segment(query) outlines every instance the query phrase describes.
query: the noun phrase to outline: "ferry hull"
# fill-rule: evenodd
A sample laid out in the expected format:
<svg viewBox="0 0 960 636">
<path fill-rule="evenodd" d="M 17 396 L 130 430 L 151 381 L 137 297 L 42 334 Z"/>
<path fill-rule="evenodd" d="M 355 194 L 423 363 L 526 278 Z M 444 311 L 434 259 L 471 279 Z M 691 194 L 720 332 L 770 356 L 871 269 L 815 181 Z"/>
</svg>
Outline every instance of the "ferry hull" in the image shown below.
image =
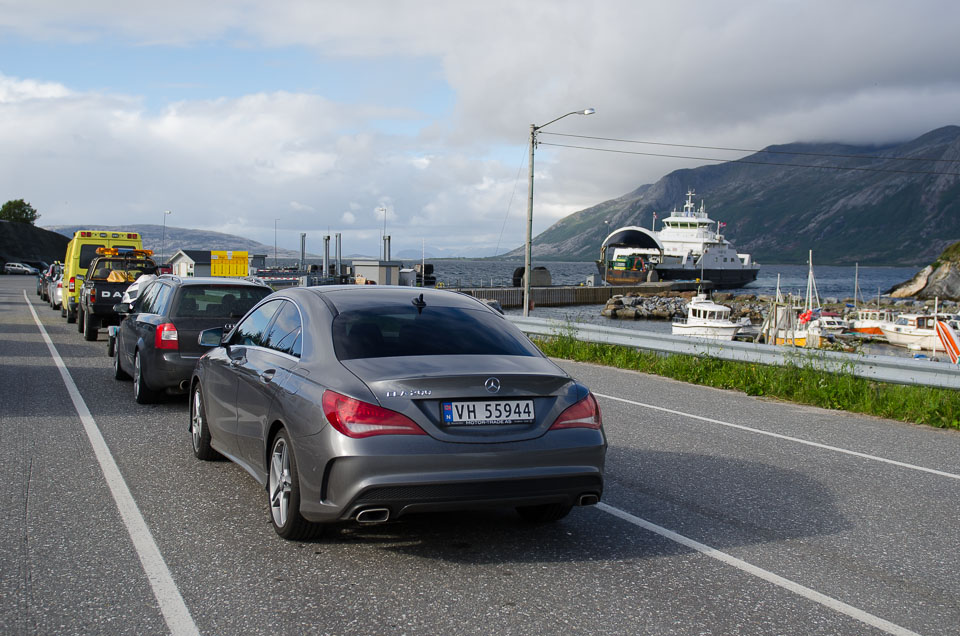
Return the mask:
<svg viewBox="0 0 960 636">
<path fill-rule="evenodd" d="M 664 265 L 656 265 L 644 270 L 615 270 L 609 267 L 605 269 L 603 264 L 598 262 L 597 266 L 599 274 L 611 285 L 633 285 L 650 281 L 672 281 L 701 279 L 709 281 L 718 289 L 740 288 L 756 280 L 760 268 L 704 269 L 701 276 L 701 271 L 695 268 Z"/>
</svg>

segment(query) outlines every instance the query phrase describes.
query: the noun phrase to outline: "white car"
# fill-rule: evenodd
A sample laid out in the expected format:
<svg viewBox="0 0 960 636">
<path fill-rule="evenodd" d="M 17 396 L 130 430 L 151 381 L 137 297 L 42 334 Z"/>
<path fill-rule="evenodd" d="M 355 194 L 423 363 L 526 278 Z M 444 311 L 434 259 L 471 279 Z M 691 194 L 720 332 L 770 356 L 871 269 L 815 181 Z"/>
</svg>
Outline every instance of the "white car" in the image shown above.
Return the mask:
<svg viewBox="0 0 960 636">
<path fill-rule="evenodd" d="M 4 273 L 9 274 L 16 274 L 35 275 L 40 271 L 30 266 L 15 262 L 11 262 L 4 265 Z"/>
</svg>

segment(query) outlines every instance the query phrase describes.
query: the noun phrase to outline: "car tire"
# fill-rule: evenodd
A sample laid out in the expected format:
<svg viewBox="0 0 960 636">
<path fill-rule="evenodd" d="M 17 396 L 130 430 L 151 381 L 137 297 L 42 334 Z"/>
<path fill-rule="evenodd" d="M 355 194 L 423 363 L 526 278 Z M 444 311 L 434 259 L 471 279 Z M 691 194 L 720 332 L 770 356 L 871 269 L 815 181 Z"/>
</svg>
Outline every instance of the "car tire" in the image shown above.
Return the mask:
<svg viewBox="0 0 960 636">
<path fill-rule="evenodd" d="M 116 338 L 108 336 L 107 345 L 107 353 L 108 357 L 114 357 L 116 352 Z"/>
<path fill-rule="evenodd" d="M 134 355 L 134 371 L 133 375 L 134 393 L 135 401 L 139 404 L 150 404 L 156 402 L 157 398 L 157 394 L 146 385 L 142 371 L 140 351 L 138 349 Z"/>
<path fill-rule="evenodd" d="M 85 314 L 84 316 L 83 331 L 83 336 L 86 341 L 95 341 L 98 339 L 99 325 L 100 319 L 94 315 L 93 316 Z"/>
<path fill-rule="evenodd" d="M 85 314 L 81 306 L 77 310 L 77 316 L 76 321 L 77 327 L 77 331 L 82 334 L 84 332 Z"/>
<path fill-rule="evenodd" d="M 77 310 L 71 311 L 66 309 L 66 319 L 68 324 L 74 324 L 77 320 Z"/>
<path fill-rule="evenodd" d="M 114 377 L 117 380 L 129 380 L 130 376 L 122 369 L 120 362 L 120 354 L 118 350 L 115 350 L 114 361 L 113 359 Z"/>
<path fill-rule="evenodd" d="M 206 461 L 218 459 L 222 456 L 211 447 L 211 438 L 206 417 L 201 386 L 198 382 L 194 387 L 190 404 L 190 429 L 194 454 L 198 459 Z"/>
<path fill-rule="evenodd" d="M 268 484 L 267 493 L 271 522 L 277 534 L 284 539 L 293 540 L 308 540 L 319 536 L 323 530 L 323 525 L 305 520 L 300 513 L 300 494 L 299 481 L 295 457 L 287 432 L 281 428 L 272 440 L 268 457 Z"/>
<path fill-rule="evenodd" d="M 517 512 L 523 520 L 532 523 L 547 523 L 557 521 L 567 516 L 572 509 L 572 505 L 565 503 L 554 503 L 529 506 L 516 507 Z"/>
<path fill-rule="evenodd" d="M 61 318 L 67 318 L 67 313 L 66 306 L 62 303 L 61 302 L 60 307 Z"/>
</svg>

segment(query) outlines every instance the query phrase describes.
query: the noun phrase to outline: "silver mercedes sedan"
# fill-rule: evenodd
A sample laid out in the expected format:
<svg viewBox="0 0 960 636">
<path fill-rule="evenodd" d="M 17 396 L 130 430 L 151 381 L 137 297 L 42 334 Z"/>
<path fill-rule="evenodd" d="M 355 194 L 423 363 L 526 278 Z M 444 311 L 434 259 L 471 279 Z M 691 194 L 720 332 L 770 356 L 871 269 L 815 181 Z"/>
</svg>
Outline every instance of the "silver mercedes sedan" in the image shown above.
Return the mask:
<svg viewBox="0 0 960 636">
<path fill-rule="evenodd" d="M 200 342 L 212 348 L 198 362 L 190 382 L 190 429 L 194 453 L 202 461 L 224 455 L 248 471 L 266 490 L 273 526 L 281 538 L 308 539 L 319 535 L 325 525 L 336 522 L 381 523 L 414 512 L 512 506 L 525 521 L 550 522 L 566 516 L 574 505 L 597 504 L 602 494 L 606 442 L 597 401 L 590 391 L 545 357 L 525 335 L 498 313 L 473 297 L 447 291 L 420 288 L 352 285 L 297 288 L 273 293 L 248 312 L 226 335 L 218 328 L 201 332 Z"/>
</svg>

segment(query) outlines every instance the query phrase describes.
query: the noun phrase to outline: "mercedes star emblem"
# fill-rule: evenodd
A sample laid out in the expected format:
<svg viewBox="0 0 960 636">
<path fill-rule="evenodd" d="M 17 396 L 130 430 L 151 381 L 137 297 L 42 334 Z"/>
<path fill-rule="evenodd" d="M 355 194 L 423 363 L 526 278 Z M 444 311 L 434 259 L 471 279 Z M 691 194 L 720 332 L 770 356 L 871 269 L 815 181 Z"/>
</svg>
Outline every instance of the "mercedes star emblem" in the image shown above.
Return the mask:
<svg viewBox="0 0 960 636">
<path fill-rule="evenodd" d="M 486 389 L 489 393 L 496 393 L 500 391 L 501 385 L 500 380 L 495 377 L 491 377 L 486 380 L 484 385 Z"/>
</svg>

